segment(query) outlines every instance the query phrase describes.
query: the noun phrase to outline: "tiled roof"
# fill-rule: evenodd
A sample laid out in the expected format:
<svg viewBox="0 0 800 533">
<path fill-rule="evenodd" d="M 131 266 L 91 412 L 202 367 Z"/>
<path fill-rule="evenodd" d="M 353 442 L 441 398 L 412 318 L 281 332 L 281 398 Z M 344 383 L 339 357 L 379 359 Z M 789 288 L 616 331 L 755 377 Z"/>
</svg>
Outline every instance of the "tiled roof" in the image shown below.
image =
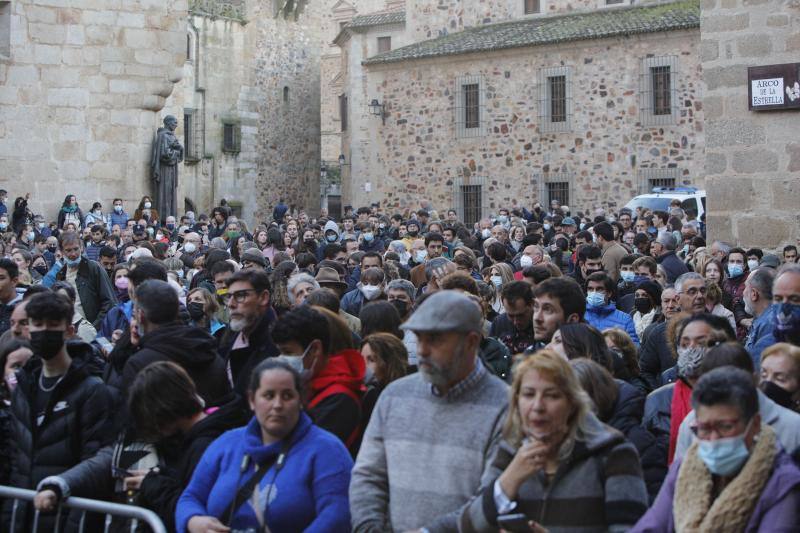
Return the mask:
<svg viewBox="0 0 800 533">
<path fill-rule="evenodd" d="M 356 28 L 369 27 L 379 25 L 405 23 L 405 11 L 393 11 L 391 12 L 384 12 L 368 14 L 354 17 L 347 25 L 346 27 L 351 29 Z"/>
<path fill-rule="evenodd" d="M 367 59 L 365 65 L 389 63 L 415 59 L 542 45 L 570 41 L 576 41 L 700 27 L 700 9 L 699 0 L 686 0 L 673 3 L 622 8 L 612 8 L 583 13 L 519 20 L 475 27 L 445 36 L 396 49 Z"/>
</svg>

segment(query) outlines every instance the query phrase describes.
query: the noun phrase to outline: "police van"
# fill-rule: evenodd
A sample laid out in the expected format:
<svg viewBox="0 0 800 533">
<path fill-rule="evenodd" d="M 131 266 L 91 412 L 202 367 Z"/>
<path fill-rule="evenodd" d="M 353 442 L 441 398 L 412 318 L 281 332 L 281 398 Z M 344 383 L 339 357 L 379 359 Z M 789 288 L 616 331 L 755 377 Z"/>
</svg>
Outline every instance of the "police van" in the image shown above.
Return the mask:
<svg viewBox="0 0 800 533">
<path fill-rule="evenodd" d="M 653 211 L 662 211 L 669 212 L 669 207 L 672 201 L 676 199 L 679 200 L 684 211 L 691 209 L 697 213 L 697 218 L 699 221 L 706 210 L 706 191 L 691 187 L 654 187 L 651 193 L 639 195 L 630 200 L 625 206 L 635 214 L 638 207 L 647 208 Z"/>
</svg>

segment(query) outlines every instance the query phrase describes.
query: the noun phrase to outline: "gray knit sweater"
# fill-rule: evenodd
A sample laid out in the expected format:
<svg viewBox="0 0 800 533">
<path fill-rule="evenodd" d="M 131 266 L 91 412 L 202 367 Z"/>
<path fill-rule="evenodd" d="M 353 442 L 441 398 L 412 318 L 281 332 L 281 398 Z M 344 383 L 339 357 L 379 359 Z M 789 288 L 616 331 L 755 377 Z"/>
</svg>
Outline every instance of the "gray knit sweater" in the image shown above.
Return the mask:
<svg viewBox="0 0 800 533">
<path fill-rule="evenodd" d="M 394 382 L 383 391 L 372 414 L 353 472 L 349 492 L 353 529 L 355 533 L 370 532 L 405 531 L 425 527 L 432 533 L 457 530 L 457 517 L 460 510 L 480 488 L 484 471 L 498 443 L 508 404 L 508 386 L 498 378 L 483 370 L 480 378 L 462 390 L 454 391 L 444 397 L 434 396 L 430 385 L 417 373 Z"/>
</svg>

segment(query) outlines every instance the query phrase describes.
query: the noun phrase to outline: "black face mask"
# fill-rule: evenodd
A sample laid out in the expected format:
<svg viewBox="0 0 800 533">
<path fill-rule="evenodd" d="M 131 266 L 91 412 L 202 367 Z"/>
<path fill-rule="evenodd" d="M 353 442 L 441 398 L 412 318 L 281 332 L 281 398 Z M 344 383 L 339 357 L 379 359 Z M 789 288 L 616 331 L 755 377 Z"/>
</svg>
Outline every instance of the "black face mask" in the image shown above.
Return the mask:
<svg viewBox="0 0 800 533">
<path fill-rule="evenodd" d="M 760 387 L 763 393 L 777 404 L 789 409 L 793 409 L 793 403 L 792 394 L 773 382 L 769 381 L 765 381 L 760 384 Z"/>
<path fill-rule="evenodd" d="M 419 233 L 419 231 L 417 230 L 409 230 L 408 229 L 407 234 L 412 237 L 416 237 Z"/>
<path fill-rule="evenodd" d="M 36 272 L 43 276 L 47 274 L 48 270 L 47 266 L 45 265 L 38 265 L 33 267 Z"/>
<path fill-rule="evenodd" d="M 202 319 L 205 314 L 204 305 L 200 302 L 189 302 L 186 307 L 189 315 L 191 319 L 196 321 Z"/>
<path fill-rule="evenodd" d="M 390 302 L 397 310 L 401 318 L 405 317 L 408 311 L 408 306 L 407 302 L 403 300 L 395 299 Z"/>
<path fill-rule="evenodd" d="M 50 246 L 48 246 L 47 249 L 49 252 L 54 253 L 58 250 L 58 247 L 54 245 Z"/>
<path fill-rule="evenodd" d="M 47 361 L 53 359 L 60 351 L 64 344 L 64 332 L 59 330 L 45 330 L 41 331 L 30 332 L 31 337 L 30 342 L 33 353 L 38 356 Z"/>
<path fill-rule="evenodd" d="M 643 315 L 648 313 L 653 309 L 652 303 L 650 299 L 646 297 L 634 298 L 634 308 L 638 311 Z"/>
</svg>

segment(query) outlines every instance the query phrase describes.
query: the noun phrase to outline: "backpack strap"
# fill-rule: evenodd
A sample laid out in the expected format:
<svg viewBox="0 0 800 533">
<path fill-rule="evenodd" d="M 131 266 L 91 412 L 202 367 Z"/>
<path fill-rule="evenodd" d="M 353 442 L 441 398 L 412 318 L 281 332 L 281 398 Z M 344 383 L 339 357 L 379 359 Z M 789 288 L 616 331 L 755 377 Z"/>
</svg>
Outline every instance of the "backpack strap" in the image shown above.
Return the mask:
<svg viewBox="0 0 800 533">
<path fill-rule="evenodd" d="M 350 388 L 340 383 L 334 383 L 324 389 L 310 401 L 308 407 L 312 408 L 318 405 L 325 399 L 336 394 L 344 394 L 351 398 L 357 405 L 360 413 L 362 408 L 362 397 Z M 345 445 L 349 450 L 356 443 L 361 433 L 362 429 L 360 421 L 355 428 L 345 441 Z"/>
</svg>

